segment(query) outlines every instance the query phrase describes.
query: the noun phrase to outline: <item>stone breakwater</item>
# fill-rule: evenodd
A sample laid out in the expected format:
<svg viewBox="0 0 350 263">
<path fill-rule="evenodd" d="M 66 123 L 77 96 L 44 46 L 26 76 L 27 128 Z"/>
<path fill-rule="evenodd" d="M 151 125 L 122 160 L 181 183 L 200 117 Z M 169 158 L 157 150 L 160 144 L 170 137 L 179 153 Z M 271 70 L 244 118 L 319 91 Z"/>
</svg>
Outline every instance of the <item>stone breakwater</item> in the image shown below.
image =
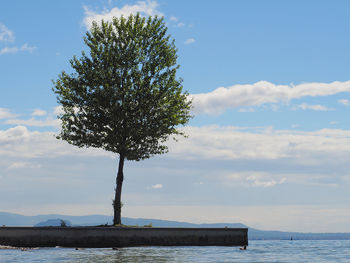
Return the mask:
<svg viewBox="0 0 350 263">
<path fill-rule="evenodd" d="M 154 246 L 248 246 L 248 228 L 170 228 L 114 227 L 0 227 L 0 246 L 27 247 L 54 247 L 58 246 L 65 247 L 89 247 L 93 248 L 112 247 Z"/>
</svg>

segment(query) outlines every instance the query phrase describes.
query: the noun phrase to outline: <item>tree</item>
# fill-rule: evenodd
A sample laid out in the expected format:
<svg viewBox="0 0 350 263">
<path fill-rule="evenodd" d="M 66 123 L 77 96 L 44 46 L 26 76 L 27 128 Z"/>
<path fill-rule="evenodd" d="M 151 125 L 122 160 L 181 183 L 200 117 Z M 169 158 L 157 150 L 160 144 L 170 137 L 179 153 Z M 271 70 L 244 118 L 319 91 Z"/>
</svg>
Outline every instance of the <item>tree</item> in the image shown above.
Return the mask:
<svg viewBox="0 0 350 263">
<path fill-rule="evenodd" d="M 190 113 L 191 103 L 187 92 L 183 92 L 182 80 L 176 78 L 177 68 L 177 50 L 173 40 L 167 33 L 167 29 L 163 18 L 155 17 L 144 18 L 138 14 L 127 17 L 115 18 L 110 22 L 93 23 L 92 28 L 86 34 L 84 41 L 90 51 L 88 56 L 84 51 L 80 58 L 74 57 L 69 61 L 74 72 L 70 74 L 63 71 L 54 82 L 53 90 L 56 94 L 58 103 L 62 105 L 63 113 L 58 116 L 62 123 L 61 131 L 57 138 L 79 147 L 96 147 L 119 154 L 119 164 L 116 181 L 115 198 L 113 202 L 114 212 L 114 224 L 121 224 L 121 199 L 122 185 L 124 177 L 123 170 L 125 160 L 133 160 L 137 161 L 149 158 L 154 155 L 166 153 L 168 149 L 165 143 L 170 137 L 184 134 L 178 127 L 187 123 L 191 117 Z"/>
</svg>

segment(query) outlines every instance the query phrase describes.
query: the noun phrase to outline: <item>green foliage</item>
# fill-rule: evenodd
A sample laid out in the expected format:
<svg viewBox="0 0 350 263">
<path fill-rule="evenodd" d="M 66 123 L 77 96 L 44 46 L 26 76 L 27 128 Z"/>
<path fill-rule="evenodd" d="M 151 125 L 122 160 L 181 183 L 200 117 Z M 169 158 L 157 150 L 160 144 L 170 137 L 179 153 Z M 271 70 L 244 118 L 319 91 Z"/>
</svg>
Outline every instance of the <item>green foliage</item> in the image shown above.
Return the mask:
<svg viewBox="0 0 350 263">
<path fill-rule="evenodd" d="M 84 40 L 90 51 L 89 55 L 83 52 L 80 58 L 75 57 L 69 61 L 75 73 L 69 74 L 63 71 L 55 82 L 53 90 L 56 94 L 58 103 L 63 106 L 63 113 L 57 117 L 62 120 L 62 128 L 58 138 L 80 147 L 97 147 L 119 154 L 129 160 L 140 160 L 148 158 L 153 155 L 167 152 L 167 147 L 164 143 L 172 135 L 185 135 L 176 127 L 186 124 L 190 117 L 191 102 L 188 97 L 188 93 L 183 91 L 181 80 L 176 78 L 178 66 L 176 62 L 177 58 L 175 45 L 167 31 L 163 18 L 154 17 L 144 18 L 138 14 L 134 16 L 115 18 L 110 22 L 94 23 L 90 31 L 86 33 Z"/>
</svg>

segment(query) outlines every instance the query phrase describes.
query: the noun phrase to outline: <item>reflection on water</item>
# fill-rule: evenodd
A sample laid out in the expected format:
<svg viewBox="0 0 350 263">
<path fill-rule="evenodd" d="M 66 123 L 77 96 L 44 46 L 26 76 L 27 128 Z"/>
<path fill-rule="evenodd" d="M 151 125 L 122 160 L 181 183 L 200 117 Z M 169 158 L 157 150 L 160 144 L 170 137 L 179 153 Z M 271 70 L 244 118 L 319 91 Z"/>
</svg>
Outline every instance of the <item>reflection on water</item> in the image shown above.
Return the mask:
<svg viewBox="0 0 350 263">
<path fill-rule="evenodd" d="M 127 263 L 150 262 L 154 263 L 177 262 L 201 262 L 205 263 L 234 262 L 246 263 L 257 262 L 286 262 L 319 262 L 317 263 L 334 262 L 341 263 L 349 262 L 350 254 L 350 241 L 313 241 L 251 241 L 247 250 L 243 251 L 236 247 L 147 247 L 123 248 L 115 250 L 109 249 L 86 249 L 76 250 L 72 248 L 45 248 L 23 251 L 19 249 L 0 249 L 0 262 L 26 262 L 30 263 L 45 262 L 88 262 Z"/>
<path fill-rule="evenodd" d="M 142 247 L 140 248 L 123 248 L 115 250 L 107 249 L 91 249 L 79 250 L 79 253 L 72 253 L 71 257 L 73 261 L 78 262 L 105 262 L 114 263 L 120 262 L 124 263 L 133 262 L 137 263 L 146 262 L 162 263 L 169 262 L 183 262 L 181 254 L 181 249 L 175 249 L 159 247 Z"/>
</svg>

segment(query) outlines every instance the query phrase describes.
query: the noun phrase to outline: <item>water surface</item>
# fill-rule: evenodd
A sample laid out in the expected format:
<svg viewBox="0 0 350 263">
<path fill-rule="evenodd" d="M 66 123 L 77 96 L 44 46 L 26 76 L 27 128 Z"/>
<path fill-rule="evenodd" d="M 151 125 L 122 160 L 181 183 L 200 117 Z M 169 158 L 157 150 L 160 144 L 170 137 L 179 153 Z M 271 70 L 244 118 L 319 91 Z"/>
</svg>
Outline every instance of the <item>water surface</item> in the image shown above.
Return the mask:
<svg viewBox="0 0 350 263">
<path fill-rule="evenodd" d="M 276 263 L 293 262 L 309 262 L 318 263 L 329 262 L 346 263 L 350 262 L 350 240 L 344 240 L 316 241 L 308 240 L 306 241 L 298 240 L 292 241 L 250 241 L 247 250 L 241 250 L 237 247 L 147 247 L 125 248 L 116 250 L 108 249 L 87 249 L 77 250 L 70 248 L 42 248 L 23 251 L 19 249 L 0 249 L 0 262 L 31 262 L 108 262 L 112 263 L 150 262 L 154 263 L 173 262 L 201 262 L 205 263 L 236 262 L 247 263 L 272 262 Z"/>
</svg>

